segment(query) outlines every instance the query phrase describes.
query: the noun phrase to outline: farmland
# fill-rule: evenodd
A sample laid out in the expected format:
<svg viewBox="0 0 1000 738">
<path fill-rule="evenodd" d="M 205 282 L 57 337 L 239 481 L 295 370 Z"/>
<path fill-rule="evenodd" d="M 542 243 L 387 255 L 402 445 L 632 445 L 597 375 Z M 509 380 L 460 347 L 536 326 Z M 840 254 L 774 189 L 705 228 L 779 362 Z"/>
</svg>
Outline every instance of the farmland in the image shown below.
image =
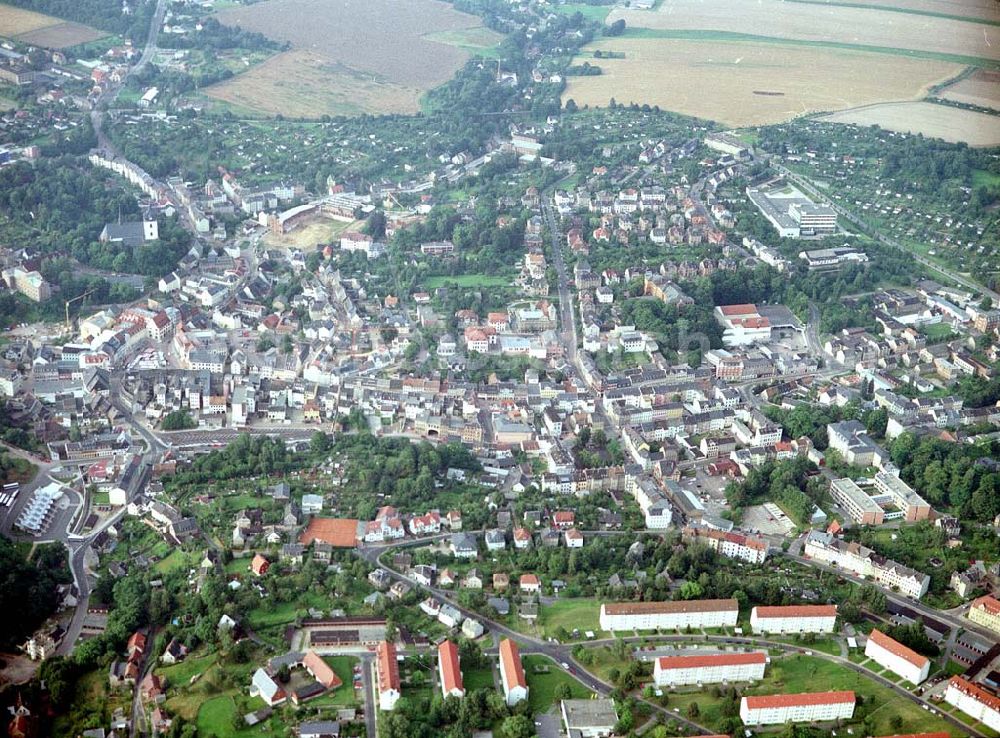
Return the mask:
<svg viewBox="0 0 1000 738">
<path fill-rule="evenodd" d="M 473 52 L 487 54 L 500 37 L 481 27 L 478 18 L 455 11 L 439 0 L 419 0 L 401 5 L 390 0 L 347 0 L 332 7 L 320 0 L 268 0 L 262 3 L 226 9 L 217 15 L 222 22 L 258 32 L 291 45 L 291 49 L 241 75 L 208 89 L 209 96 L 230 104 L 239 112 L 281 113 L 287 116 L 358 115 L 368 113 L 406 113 L 418 111 L 422 93 L 448 80 Z"/>
<path fill-rule="evenodd" d="M 669 31 L 698 30 L 747 34 L 808 42 L 841 42 L 855 45 L 914 50 L 958 57 L 970 57 L 996 62 L 1000 59 L 1000 27 L 988 22 L 957 20 L 947 17 L 889 11 L 868 6 L 859 7 L 853 4 L 791 3 L 780 0 L 762 0 L 752 3 L 706 3 L 699 0 L 664 0 L 656 12 L 616 9 L 608 17 L 608 24 L 623 18 L 628 26 Z"/>
<path fill-rule="evenodd" d="M 570 77 L 565 97 L 573 99 L 579 105 L 606 105 L 612 96 L 620 103 L 646 103 L 689 115 L 716 120 L 729 125 L 754 125 L 780 122 L 805 113 L 844 108 L 890 100 L 914 100 L 923 96 L 929 87 L 960 72 L 961 66 L 945 61 L 909 58 L 850 50 L 813 48 L 796 45 L 628 37 L 606 38 L 586 48 L 586 52 L 603 51 L 623 52 L 625 59 L 587 59 L 603 69 L 600 76 Z M 867 74 L 875 64 L 881 69 L 878 75 Z"/>
<path fill-rule="evenodd" d="M 939 97 L 950 101 L 982 107 L 1000 110 L 1000 71 L 979 69 L 946 88 L 939 93 Z"/>
<path fill-rule="evenodd" d="M 98 30 L 78 23 L 67 22 L 51 16 L 6 5 L 0 5 L 0 34 L 23 43 L 59 49 L 93 41 L 108 35 Z"/>
<path fill-rule="evenodd" d="M 973 146 L 1000 146 L 1000 118 L 992 115 L 926 102 L 908 102 L 904 103 L 887 103 L 838 112 L 822 117 L 821 121 L 852 124 L 863 126 L 877 125 L 885 129 L 900 132 L 920 133 L 928 137 L 940 138 L 952 142 L 965 142 Z"/>
</svg>

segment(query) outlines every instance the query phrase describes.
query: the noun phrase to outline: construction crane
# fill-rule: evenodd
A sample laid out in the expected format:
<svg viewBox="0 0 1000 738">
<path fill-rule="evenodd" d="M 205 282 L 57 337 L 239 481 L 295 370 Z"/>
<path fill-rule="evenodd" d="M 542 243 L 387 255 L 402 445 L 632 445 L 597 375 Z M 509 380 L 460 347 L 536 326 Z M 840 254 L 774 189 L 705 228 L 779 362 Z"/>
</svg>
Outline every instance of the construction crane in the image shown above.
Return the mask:
<svg viewBox="0 0 1000 738">
<path fill-rule="evenodd" d="M 65 318 L 67 331 L 72 331 L 72 325 L 70 321 L 69 308 L 71 303 L 81 300 L 96 291 L 96 287 L 84 293 L 65 302 Z"/>
</svg>

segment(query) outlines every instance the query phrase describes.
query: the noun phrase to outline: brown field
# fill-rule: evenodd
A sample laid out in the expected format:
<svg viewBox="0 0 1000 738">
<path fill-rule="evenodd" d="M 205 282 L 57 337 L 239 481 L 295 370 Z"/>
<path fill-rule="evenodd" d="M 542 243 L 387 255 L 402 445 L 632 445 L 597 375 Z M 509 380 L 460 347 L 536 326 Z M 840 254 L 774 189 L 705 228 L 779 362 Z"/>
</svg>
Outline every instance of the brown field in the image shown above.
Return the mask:
<svg viewBox="0 0 1000 738">
<path fill-rule="evenodd" d="M 63 48 L 96 40 L 108 34 L 81 24 L 66 22 L 54 17 L 7 5 L 0 5 L 0 35 L 8 37 L 24 43 L 51 48 Z"/>
<path fill-rule="evenodd" d="M 980 69 L 969 76 L 949 86 L 940 93 L 940 97 L 957 102 L 1000 110 L 1000 71 L 984 70 Z"/>
<path fill-rule="evenodd" d="M 587 52 L 595 49 L 624 51 L 626 59 L 587 59 L 602 68 L 603 75 L 590 77 L 571 77 L 564 98 L 573 98 L 578 105 L 606 106 L 612 96 L 620 103 L 642 103 L 735 126 L 771 124 L 812 112 L 841 109 L 888 100 L 908 100 L 921 98 L 929 86 L 957 74 L 962 67 L 953 63 L 905 58 L 865 52 L 736 42 L 715 42 L 612 38 L 587 47 Z M 878 75 L 869 73 L 877 67 Z"/>
<path fill-rule="evenodd" d="M 384 112 L 412 112 L 417 110 L 421 93 L 448 80 L 469 57 L 469 52 L 453 43 L 435 41 L 434 36 L 447 38 L 447 34 L 482 27 L 478 18 L 456 11 L 440 0 L 339 0 L 335 5 L 324 0 L 269 0 L 261 3 L 224 10 L 217 15 L 221 22 L 264 33 L 274 39 L 291 43 L 293 51 L 210 90 L 212 96 L 250 108 L 293 115 L 352 114 Z"/>
<path fill-rule="evenodd" d="M 664 0 L 655 12 L 620 9 L 613 10 L 606 20 L 609 24 L 622 17 L 629 26 L 673 31 L 682 30 L 720 31 L 814 42 L 827 42 L 909 49 L 984 58 L 994 60 L 1000 59 L 1000 27 L 979 23 L 873 9 L 768 0 L 713 2 L 702 0 Z"/>
<path fill-rule="evenodd" d="M 829 2 L 833 4 L 842 3 L 879 6 L 893 9 L 927 13 L 936 13 L 947 15 L 995 21 L 1000 19 L 1000 11 L 995 0 L 810 0 L 814 2 Z"/>
<path fill-rule="evenodd" d="M 286 248 L 311 249 L 319 244 L 328 243 L 335 239 L 339 240 L 340 234 L 348 230 L 360 228 L 361 221 L 347 222 L 318 217 L 314 220 L 303 224 L 291 231 L 281 235 L 270 233 L 266 234 L 263 239 L 266 246 L 270 248 Z"/>
<path fill-rule="evenodd" d="M 205 89 L 207 95 L 249 112 L 280 113 L 285 116 L 314 118 L 324 115 L 356 115 L 385 112 L 415 112 L 419 107 L 419 99 L 423 90 L 393 83 L 372 74 L 365 74 L 332 62 L 326 57 L 310 52 L 294 50 L 282 53 L 224 82 Z"/>
<path fill-rule="evenodd" d="M 972 146 L 1000 146 L 1000 118 L 992 115 L 926 102 L 904 102 L 879 104 L 851 110 L 846 110 L 821 117 L 822 121 L 867 126 L 875 124 L 885 129 L 901 132 L 920 133 L 927 137 L 939 138 L 951 142 L 965 142 Z"/>
</svg>

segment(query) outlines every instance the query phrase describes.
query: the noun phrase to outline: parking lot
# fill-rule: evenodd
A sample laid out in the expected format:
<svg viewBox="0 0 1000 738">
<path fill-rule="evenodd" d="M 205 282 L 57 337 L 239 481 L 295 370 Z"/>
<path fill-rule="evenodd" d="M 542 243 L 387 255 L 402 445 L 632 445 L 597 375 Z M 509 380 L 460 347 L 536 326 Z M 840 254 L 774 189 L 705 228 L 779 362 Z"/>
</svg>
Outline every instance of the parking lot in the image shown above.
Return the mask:
<svg viewBox="0 0 1000 738">
<path fill-rule="evenodd" d="M 768 504 L 749 507 L 744 510 L 742 526 L 743 530 L 756 531 L 764 535 L 787 536 L 795 529 L 795 524 L 776 507 L 769 503 Z"/>
</svg>

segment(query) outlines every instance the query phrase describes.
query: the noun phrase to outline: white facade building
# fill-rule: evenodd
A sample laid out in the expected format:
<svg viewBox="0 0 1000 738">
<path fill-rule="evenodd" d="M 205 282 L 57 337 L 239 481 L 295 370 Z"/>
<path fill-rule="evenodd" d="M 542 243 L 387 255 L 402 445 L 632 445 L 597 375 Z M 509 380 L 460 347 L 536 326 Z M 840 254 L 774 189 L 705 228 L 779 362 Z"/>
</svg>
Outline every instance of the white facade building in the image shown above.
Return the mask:
<svg viewBox="0 0 1000 738">
<path fill-rule="evenodd" d="M 878 630 L 871 630 L 865 649 L 865 655 L 884 667 L 913 684 L 918 685 L 927 679 L 930 666 L 930 660 Z"/>
<path fill-rule="evenodd" d="M 659 602 L 604 603 L 601 607 L 600 616 L 600 628 L 607 631 L 626 630 L 677 629 L 690 627 L 695 628 L 715 628 L 737 625 L 739 608 L 737 600 L 733 599 L 702 600 Z"/>
<path fill-rule="evenodd" d="M 654 663 L 653 680 L 659 686 L 674 686 L 728 682 L 744 682 L 763 678 L 768 655 L 763 652 L 750 653 L 722 653 L 703 655 L 687 655 L 658 657 Z"/>
<path fill-rule="evenodd" d="M 959 676 L 954 676 L 949 682 L 945 694 L 945 702 L 959 708 L 962 712 L 979 721 L 996 731 L 1000 731 L 1000 697 Z"/>
<path fill-rule="evenodd" d="M 834 631 L 837 612 L 837 605 L 797 605 L 795 606 L 758 606 L 753 608 L 750 621 L 754 633 L 830 633 Z"/>
<path fill-rule="evenodd" d="M 816 722 L 849 719 L 853 716 L 855 704 L 855 693 L 851 691 L 836 692 L 785 694 L 743 697 L 740 706 L 740 716 L 745 725 L 782 725 L 788 722 Z"/>
</svg>

